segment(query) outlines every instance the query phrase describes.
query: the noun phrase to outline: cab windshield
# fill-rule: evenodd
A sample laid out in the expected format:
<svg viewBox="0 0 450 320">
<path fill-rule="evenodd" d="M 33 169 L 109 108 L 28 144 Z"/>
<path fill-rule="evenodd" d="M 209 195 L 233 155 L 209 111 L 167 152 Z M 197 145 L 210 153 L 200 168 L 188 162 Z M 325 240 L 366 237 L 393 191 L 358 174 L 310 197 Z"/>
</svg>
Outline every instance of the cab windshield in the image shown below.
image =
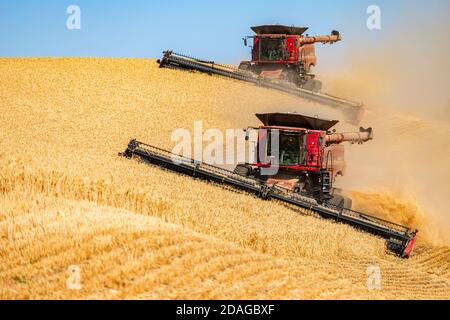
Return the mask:
<svg viewBox="0 0 450 320">
<path fill-rule="evenodd" d="M 303 149 L 305 135 L 300 132 L 291 132 L 279 131 L 279 150 L 278 159 L 279 165 L 284 166 L 302 165 L 304 162 L 304 147 Z M 267 150 L 267 156 L 276 156 L 278 155 L 273 154 L 271 149 L 272 131 L 268 131 Z"/>
<path fill-rule="evenodd" d="M 260 51 L 260 57 L 259 57 L 261 61 L 273 61 L 284 60 L 284 56 L 285 40 L 284 38 L 278 38 L 262 37 L 259 42 L 260 44 L 259 53 Z"/>
</svg>

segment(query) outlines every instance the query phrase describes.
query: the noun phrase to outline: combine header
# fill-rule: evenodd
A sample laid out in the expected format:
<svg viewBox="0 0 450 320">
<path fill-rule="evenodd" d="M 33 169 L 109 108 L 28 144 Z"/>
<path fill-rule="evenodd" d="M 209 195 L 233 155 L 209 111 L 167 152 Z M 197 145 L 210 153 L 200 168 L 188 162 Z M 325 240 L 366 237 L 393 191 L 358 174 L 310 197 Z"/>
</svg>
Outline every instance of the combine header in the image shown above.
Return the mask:
<svg viewBox="0 0 450 320">
<path fill-rule="evenodd" d="M 332 185 L 337 175 L 342 175 L 345 171 L 342 142 L 363 143 L 372 139 L 372 130 L 361 128 L 359 132 L 351 133 L 338 133 L 327 131 L 339 121 L 319 119 L 296 114 L 273 113 L 256 115 L 264 124 L 257 128 L 250 128 L 246 130 L 258 130 L 258 140 L 256 146 L 258 156 L 254 164 L 238 164 L 233 172 L 207 163 L 199 162 L 135 140 L 130 141 L 126 150 L 119 154 L 129 158 L 137 157 L 146 162 L 194 177 L 232 186 L 243 191 L 254 194 L 264 199 L 273 199 L 315 212 L 321 216 L 345 223 L 387 239 L 387 248 L 402 257 L 409 257 L 415 244 L 417 231 L 401 225 L 364 213 L 351 209 L 351 199 L 342 195 Z M 278 152 L 271 150 L 272 142 L 275 138 L 279 139 Z M 277 170 L 269 175 L 262 170 L 268 166 Z"/>
<path fill-rule="evenodd" d="M 304 36 L 303 33 L 309 28 L 302 28 L 277 25 L 256 26 L 251 29 L 257 34 L 253 36 L 243 38 L 246 45 L 249 38 L 253 38 L 252 55 L 252 61 L 242 61 L 238 68 L 192 57 L 164 50 L 162 58 L 158 60 L 160 67 L 200 71 L 210 74 L 215 74 L 255 84 L 260 86 L 277 90 L 301 97 L 306 99 L 340 109 L 351 123 L 358 123 L 362 116 L 363 111 L 361 103 L 340 98 L 321 92 L 322 85 L 311 72 L 317 61 L 314 43 L 332 43 L 342 40 L 341 35 L 336 31 L 332 31 L 331 35 L 315 36 Z"/>
</svg>

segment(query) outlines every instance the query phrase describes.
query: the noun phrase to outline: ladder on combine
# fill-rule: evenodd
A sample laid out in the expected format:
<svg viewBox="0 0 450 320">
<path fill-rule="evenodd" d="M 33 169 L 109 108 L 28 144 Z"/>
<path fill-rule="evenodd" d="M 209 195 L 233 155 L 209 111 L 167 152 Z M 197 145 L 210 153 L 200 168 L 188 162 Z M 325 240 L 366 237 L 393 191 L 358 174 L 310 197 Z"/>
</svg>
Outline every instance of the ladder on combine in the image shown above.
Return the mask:
<svg viewBox="0 0 450 320">
<path fill-rule="evenodd" d="M 277 90 L 309 100 L 337 108 L 345 114 L 349 122 L 356 124 L 361 120 L 363 112 L 363 105 L 360 103 L 344 99 L 327 94 L 311 91 L 298 87 L 291 83 L 286 83 L 282 81 L 275 81 L 259 76 L 248 71 L 238 69 L 234 67 L 216 63 L 212 61 L 207 61 L 168 51 L 164 51 L 162 58 L 157 60 L 160 66 L 170 68 L 188 70 L 195 70 L 211 74 L 215 74 L 230 78 L 252 83 L 256 85 Z"/>
<path fill-rule="evenodd" d="M 124 152 L 119 154 L 128 158 L 137 157 L 146 162 L 160 166 L 180 173 L 218 183 L 226 184 L 247 192 L 255 194 L 264 199 L 272 198 L 289 204 L 313 211 L 325 218 L 330 218 L 340 222 L 346 223 L 358 228 L 387 239 L 388 249 L 403 257 L 409 257 L 413 249 L 416 238 L 417 230 L 412 230 L 405 226 L 381 219 L 371 215 L 326 203 L 318 203 L 315 199 L 305 195 L 293 192 L 290 190 L 277 185 L 271 186 L 267 185 L 264 181 L 253 178 L 243 177 L 228 170 L 180 156 L 167 151 L 133 139 L 129 143 L 127 148 Z"/>
</svg>

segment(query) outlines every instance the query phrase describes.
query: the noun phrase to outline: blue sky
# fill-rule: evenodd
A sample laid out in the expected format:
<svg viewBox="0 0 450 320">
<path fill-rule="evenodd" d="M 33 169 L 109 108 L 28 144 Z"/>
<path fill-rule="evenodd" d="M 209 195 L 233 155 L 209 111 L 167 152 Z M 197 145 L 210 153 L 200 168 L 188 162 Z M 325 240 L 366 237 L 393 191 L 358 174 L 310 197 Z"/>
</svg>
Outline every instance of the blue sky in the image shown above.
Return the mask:
<svg viewBox="0 0 450 320">
<path fill-rule="evenodd" d="M 330 48 L 325 45 L 318 48 L 318 55 L 342 55 L 354 46 L 369 48 L 383 41 L 404 18 L 406 12 L 417 12 L 421 21 L 403 21 L 414 25 L 441 18 L 448 20 L 449 8 L 449 1 L 443 0 L 422 1 L 418 0 L 335 0 L 233 1 L 173 1 L 115 0 L 106 1 L 92 0 L 0 0 L 0 56 L 89 56 L 112 57 L 159 57 L 164 49 L 169 49 L 226 63 L 234 63 L 249 56 L 249 48 L 243 47 L 242 36 L 251 34 L 249 27 L 253 25 L 275 23 L 304 26 L 310 26 L 309 34 L 327 34 L 333 29 L 339 30 L 344 37 L 344 41 Z M 371 31 L 366 28 L 366 8 L 371 4 L 376 4 L 381 7 L 383 29 L 379 31 Z M 81 9 L 81 30 L 67 30 L 66 25 L 67 14 L 65 9 L 72 4 L 78 5 Z"/>
</svg>

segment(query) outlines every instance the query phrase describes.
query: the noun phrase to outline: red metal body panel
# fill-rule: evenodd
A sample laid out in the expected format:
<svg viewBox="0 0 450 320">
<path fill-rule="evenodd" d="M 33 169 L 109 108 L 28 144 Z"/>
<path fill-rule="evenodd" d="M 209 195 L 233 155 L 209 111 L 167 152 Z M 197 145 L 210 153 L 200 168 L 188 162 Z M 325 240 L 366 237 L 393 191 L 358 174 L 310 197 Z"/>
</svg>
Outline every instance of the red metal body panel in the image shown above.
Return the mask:
<svg viewBox="0 0 450 320">
<path fill-rule="evenodd" d="M 327 169 L 331 169 L 333 179 L 338 175 L 345 176 L 346 166 L 344 156 L 344 146 L 340 144 L 333 144 L 325 148 L 324 147 L 323 158 L 323 167 Z"/>
<path fill-rule="evenodd" d="M 267 130 L 258 130 L 258 136 L 257 151 L 256 149 L 257 155 L 257 162 L 256 166 L 262 165 L 268 163 L 268 159 L 265 158 L 267 157 L 261 158 L 260 155 L 262 154 L 266 154 L 265 150 L 267 150 Z M 260 152 L 264 151 L 264 153 Z"/>
<path fill-rule="evenodd" d="M 318 140 L 321 136 L 321 132 L 315 132 L 311 133 L 307 133 L 307 144 L 306 149 L 307 147 L 306 165 L 309 167 L 316 167 L 320 168 L 322 163 L 321 159 L 322 159 L 321 155 L 323 154 L 323 148 L 322 143 Z"/>
<path fill-rule="evenodd" d="M 315 46 L 312 44 L 305 44 L 299 48 L 299 51 L 300 59 L 303 63 L 306 72 L 309 72 L 311 66 L 315 66 L 317 61 L 317 58 L 315 54 Z"/>
<path fill-rule="evenodd" d="M 409 257 L 412 252 L 414 248 L 415 243 L 417 239 L 417 235 L 409 241 L 408 244 L 405 249 L 403 253 L 405 257 Z"/>
<path fill-rule="evenodd" d="M 291 36 L 287 38 L 287 50 L 289 54 L 289 61 L 298 61 L 298 55 L 299 53 L 298 46 L 295 44 L 299 42 L 298 41 L 296 38 Z"/>
<path fill-rule="evenodd" d="M 252 58 L 252 62 L 254 61 L 258 61 L 259 59 L 259 39 L 258 37 L 254 37 L 253 40 Z"/>
</svg>

